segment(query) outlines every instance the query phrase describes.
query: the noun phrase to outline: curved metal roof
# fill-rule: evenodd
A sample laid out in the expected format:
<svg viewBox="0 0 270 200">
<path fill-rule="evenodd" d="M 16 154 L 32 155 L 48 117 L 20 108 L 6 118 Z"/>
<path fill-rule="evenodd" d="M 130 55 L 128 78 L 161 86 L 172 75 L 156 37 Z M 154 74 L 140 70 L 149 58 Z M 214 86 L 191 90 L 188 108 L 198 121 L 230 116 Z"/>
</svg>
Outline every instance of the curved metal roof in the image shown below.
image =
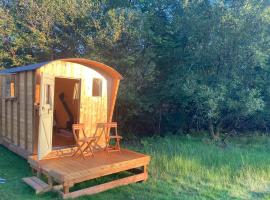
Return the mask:
<svg viewBox="0 0 270 200">
<path fill-rule="evenodd" d="M 0 74 L 7 74 L 19 72 L 25 71 L 29 71 L 34 70 L 43 66 L 49 63 L 50 62 L 40 62 L 42 63 L 38 63 L 25 66 L 16 67 L 5 69 L 0 71 Z"/>
<path fill-rule="evenodd" d="M 58 61 L 62 61 L 76 63 L 89 67 L 95 69 L 103 71 L 109 75 L 117 79 L 123 79 L 122 75 L 114 69 L 111 67 L 102 63 L 95 61 L 82 58 L 67 58 L 65 59 L 60 59 L 52 61 L 38 63 L 25 66 L 16 67 L 2 70 L 1 69 L 0 74 L 8 74 L 20 72 L 25 71 L 29 71 L 37 69 L 43 66 L 52 62 Z"/>
</svg>

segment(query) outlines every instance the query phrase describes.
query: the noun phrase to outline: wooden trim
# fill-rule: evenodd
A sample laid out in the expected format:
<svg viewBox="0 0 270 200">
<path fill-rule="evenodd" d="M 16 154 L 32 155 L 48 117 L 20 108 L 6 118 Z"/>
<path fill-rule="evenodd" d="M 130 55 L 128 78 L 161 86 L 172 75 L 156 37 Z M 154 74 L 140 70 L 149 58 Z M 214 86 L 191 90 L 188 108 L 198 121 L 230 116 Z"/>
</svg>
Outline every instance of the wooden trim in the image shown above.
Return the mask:
<svg viewBox="0 0 270 200">
<path fill-rule="evenodd" d="M 27 149 L 31 154 L 33 151 L 33 114 L 34 104 L 33 99 L 34 101 L 33 88 L 33 71 L 28 71 L 27 73 L 26 96 L 26 120 L 27 118 L 26 122 L 27 142 Z"/>
<path fill-rule="evenodd" d="M 2 111 L 1 113 L 2 125 L 1 127 L 2 137 L 4 137 L 6 133 L 5 132 L 6 123 L 5 119 L 6 113 L 5 114 L 6 110 L 6 102 L 4 98 L 3 93 L 2 94 L 2 100 L 1 98 L 2 102 Z M 5 77 L 2 77 L 2 85 L 3 85 L 2 89 L 3 91 L 1 92 L 5 91 L 5 86 L 4 81 Z"/>
<path fill-rule="evenodd" d="M 74 192 L 68 193 L 65 191 L 60 193 L 63 199 L 72 198 L 74 198 L 85 195 L 90 195 L 105 191 L 117 187 L 122 186 L 141 181 L 145 181 L 148 177 L 147 173 L 143 173 L 135 175 L 134 175 L 109 182 L 91 187 L 84 189 L 79 190 Z"/>
<path fill-rule="evenodd" d="M 29 152 L 28 152 L 24 149 L 20 147 L 15 145 L 10 142 L 5 138 L 3 138 L 1 142 L 2 145 L 11 151 L 26 159 L 30 156 Z"/>
<path fill-rule="evenodd" d="M 27 122 L 28 118 L 27 117 L 27 96 L 28 98 L 27 89 L 27 72 L 28 71 L 24 72 L 24 92 L 25 90 L 24 97 L 24 104 L 25 102 L 24 111 L 24 117 L 25 121 L 24 119 L 25 126 L 24 124 L 25 128 L 24 130 L 25 148 L 27 151 L 28 147 L 28 140 L 27 129 L 28 129 L 27 125 L 28 127 Z"/>
<path fill-rule="evenodd" d="M 3 99 L 2 92 L 3 84 L 2 83 L 2 79 L 3 79 L 1 75 L 0 78 L 0 130 L 1 128 L 0 133 L 0 140 L 2 136 L 2 97 Z M 1 140 L 0 142 L 1 144 Z"/>
<path fill-rule="evenodd" d="M 53 61 L 51 62 L 60 61 L 75 63 L 80 64 L 94 69 L 99 71 L 103 71 L 109 75 L 110 76 L 116 79 L 123 79 L 122 75 L 114 69 L 109 66 L 99 62 L 82 58 L 64 58 L 66 59 L 61 59 Z"/>
<path fill-rule="evenodd" d="M 11 131 L 11 120 L 12 122 L 11 115 L 11 101 L 7 101 L 9 102 L 6 102 L 6 108 L 7 118 L 6 116 L 7 122 L 6 120 L 7 128 L 7 133 L 6 137 L 10 140 L 11 140 L 11 134 L 12 136 Z"/>
<path fill-rule="evenodd" d="M 2 97 L 7 101 L 13 101 L 17 100 L 17 97 Z"/>
<path fill-rule="evenodd" d="M 13 101 L 11 102 L 10 103 L 10 108 L 11 106 L 10 110 L 10 114 L 11 118 L 10 117 L 11 122 L 10 123 L 11 127 L 10 132 L 11 130 L 11 140 L 13 144 L 14 142 L 14 134 L 13 129 L 14 131 L 13 127 L 14 123 L 14 119 L 13 116 L 14 118 L 13 113 L 13 104 L 16 102 Z"/>
<path fill-rule="evenodd" d="M 8 132 L 7 127 L 8 129 L 8 125 L 7 121 L 8 123 L 7 116 L 7 103 L 5 100 L 5 107 L 4 105 L 5 109 L 5 121 L 4 128 L 5 126 L 4 131 L 4 135 L 7 136 L 8 136 Z"/>
<path fill-rule="evenodd" d="M 25 93 L 25 78 L 26 80 L 25 72 L 21 72 L 20 74 L 19 72 L 19 86 L 20 90 L 19 103 L 20 104 L 19 109 L 20 115 L 19 113 L 20 130 L 19 128 L 20 138 L 20 147 L 24 149 L 25 149 L 26 145 L 26 141 L 25 136 L 26 130 L 25 123 L 26 125 L 25 111 L 26 107 L 25 96 L 28 96 Z"/>
<path fill-rule="evenodd" d="M 20 97 L 19 99 L 20 95 L 20 91 L 19 86 L 20 81 L 19 72 L 16 77 L 17 85 L 17 95 L 18 99 L 17 104 L 17 146 L 20 147 Z"/>
<path fill-rule="evenodd" d="M 35 71 L 33 71 L 32 76 L 32 96 L 33 94 L 32 101 L 32 151 L 31 153 L 35 152 L 34 151 L 35 141 L 35 81 L 36 83 L 35 76 Z"/>
<path fill-rule="evenodd" d="M 54 76 L 54 78 L 65 79 L 77 80 L 80 81 L 81 79 L 82 78 L 78 78 L 67 76 Z"/>
<path fill-rule="evenodd" d="M 117 79 L 113 81 L 112 91 L 111 98 L 111 103 L 109 109 L 108 118 L 108 122 L 111 122 L 112 120 L 114 109 L 117 95 L 120 81 L 121 80 Z"/>
<path fill-rule="evenodd" d="M 33 145 L 33 155 L 37 155 L 38 151 L 38 141 L 39 125 L 39 102 L 36 102 L 36 99 L 34 99 L 34 128 L 35 127 L 33 131 L 34 131 L 34 135 L 33 140 L 34 140 Z M 36 70 L 34 74 L 35 74 L 35 77 L 34 92 L 35 90 L 34 94 L 34 98 L 36 97 L 36 85 L 39 84 L 40 84 L 40 71 L 38 70 Z"/>
</svg>

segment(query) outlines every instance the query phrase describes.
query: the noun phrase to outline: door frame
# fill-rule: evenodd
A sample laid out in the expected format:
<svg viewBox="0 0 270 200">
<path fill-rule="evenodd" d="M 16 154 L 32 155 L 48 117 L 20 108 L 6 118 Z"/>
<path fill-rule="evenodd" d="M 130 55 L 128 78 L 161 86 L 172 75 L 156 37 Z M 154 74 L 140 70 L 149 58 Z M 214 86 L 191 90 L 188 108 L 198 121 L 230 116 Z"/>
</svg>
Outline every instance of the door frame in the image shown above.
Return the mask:
<svg viewBox="0 0 270 200">
<path fill-rule="evenodd" d="M 38 145 L 39 145 L 38 141 L 40 132 L 39 131 L 39 126 L 41 121 L 40 118 L 40 101 L 39 104 L 35 105 L 35 115 L 36 115 L 35 119 L 36 129 L 35 127 L 36 136 L 34 140 L 35 140 L 36 147 L 34 147 L 34 154 L 37 155 L 38 155 Z M 77 78 L 65 76 L 53 76 L 53 78 L 55 84 L 55 79 L 58 78 L 77 80 L 79 85 L 79 91 L 78 108 L 77 112 L 78 119 L 77 119 L 80 124 L 81 112 L 81 96 L 82 80 L 81 78 Z M 42 74 L 41 72 L 38 76 L 39 72 L 36 76 L 35 86 L 39 84 L 41 89 L 43 83 L 41 83 L 41 78 Z M 52 149 L 54 148 L 52 146 L 51 152 L 67 149 L 70 149 L 71 147 L 66 148 L 64 147 L 60 149 L 56 150 Z M 54 83 L 54 88 L 53 92 L 55 92 L 55 85 Z M 41 99 L 41 91 L 40 94 L 39 98 Z M 53 100 L 53 105 L 54 103 L 54 98 Z M 53 135 L 53 132 L 52 133 Z"/>
<path fill-rule="evenodd" d="M 80 123 L 80 116 L 81 118 L 80 114 L 81 98 L 81 78 L 77 78 L 65 76 L 55 76 L 54 79 L 54 83 L 56 79 L 56 78 L 61 79 L 65 79 L 74 80 L 79 84 L 78 87 L 78 95 L 79 95 L 76 114 L 77 114 L 77 117 L 75 121 L 74 119 L 74 122 L 79 123 Z M 74 147 L 64 146 L 60 147 L 62 148 L 57 147 L 53 147 L 52 145 L 52 151 L 51 149 L 52 153 L 54 151 L 58 151 L 60 150 L 73 148 Z M 54 91 L 55 93 L 56 84 L 54 84 Z M 52 136 L 52 143 L 53 141 L 53 135 Z M 53 121 L 54 119 L 55 115 L 54 117 L 53 115 Z M 53 132 L 51 133 L 53 134 Z M 54 105 L 55 107 L 55 104 Z"/>
<path fill-rule="evenodd" d="M 78 81 L 79 86 L 78 90 L 79 88 L 79 95 L 77 112 L 78 120 L 78 124 L 80 121 L 80 113 L 81 97 L 81 78 L 77 78 L 65 76 L 54 76 L 54 82 L 56 78 L 65 79 L 69 79 Z M 54 86 L 54 92 L 55 90 L 56 83 Z"/>
</svg>

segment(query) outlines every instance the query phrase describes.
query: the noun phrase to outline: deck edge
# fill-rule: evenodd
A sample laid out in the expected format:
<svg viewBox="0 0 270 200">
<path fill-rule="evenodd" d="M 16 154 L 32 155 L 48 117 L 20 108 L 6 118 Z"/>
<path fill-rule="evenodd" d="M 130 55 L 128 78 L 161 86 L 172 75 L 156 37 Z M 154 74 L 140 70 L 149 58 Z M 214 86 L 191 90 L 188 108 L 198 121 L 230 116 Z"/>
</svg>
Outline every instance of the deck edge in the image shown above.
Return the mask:
<svg viewBox="0 0 270 200">
<path fill-rule="evenodd" d="M 109 182 L 94 186 L 76 191 L 65 194 L 66 193 L 60 192 L 60 194 L 63 199 L 71 198 L 75 198 L 86 195 L 92 195 L 98 193 L 115 188 L 116 187 L 127 185 L 131 183 L 139 182 L 140 181 L 144 181 L 148 178 L 148 174 L 146 173 L 142 173 L 140 174 L 134 175 Z"/>
</svg>

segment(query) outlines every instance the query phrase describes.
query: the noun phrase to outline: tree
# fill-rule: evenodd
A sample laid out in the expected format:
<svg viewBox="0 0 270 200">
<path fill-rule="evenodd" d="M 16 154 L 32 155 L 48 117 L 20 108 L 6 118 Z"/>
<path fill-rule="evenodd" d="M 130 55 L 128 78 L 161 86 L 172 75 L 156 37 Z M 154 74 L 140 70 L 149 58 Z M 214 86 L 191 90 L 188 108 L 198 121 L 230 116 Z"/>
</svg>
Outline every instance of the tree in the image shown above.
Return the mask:
<svg viewBox="0 0 270 200">
<path fill-rule="evenodd" d="M 198 130 L 208 130 L 213 139 L 218 139 L 221 132 L 237 129 L 241 131 L 248 129 L 260 129 L 267 130 L 270 123 L 270 92 L 269 88 L 270 82 L 270 47 L 270 15 L 269 2 L 265 0 L 241 0 L 237 1 L 223 0 L 128 0 L 117 1 L 107 0 L 98 1 L 74 0 L 38 1 L 0 0 L 0 62 L 2 67 L 10 67 L 67 57 L 84 57 L 107 63 L 121 72 L 125 77 L 120 88 L 116 111 L 116 117 L 124 131 L 145 134 L 163 134 L 169 132 L 177 133 L 193 129 Z"/>
</svg>

